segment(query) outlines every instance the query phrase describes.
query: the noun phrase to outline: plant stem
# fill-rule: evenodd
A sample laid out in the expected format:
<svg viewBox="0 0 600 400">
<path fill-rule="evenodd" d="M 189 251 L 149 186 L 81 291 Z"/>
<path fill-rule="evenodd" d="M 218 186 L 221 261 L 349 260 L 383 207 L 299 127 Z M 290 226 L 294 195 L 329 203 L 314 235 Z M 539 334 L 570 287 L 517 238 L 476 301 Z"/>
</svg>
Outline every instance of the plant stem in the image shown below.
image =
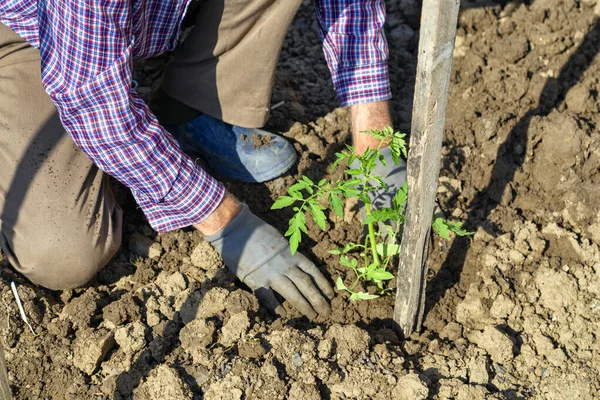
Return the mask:
<svg viewBox="0 0 600 400">
<path fill-rule="evenodd" d="M 368 223 L 369 240 L 370 240 L 372 254 L 373 256 L 373 261 L 378 265 L 380 265 L 379 257 L 378 257 L 376 245 L 375 232 L 374 228 L 373 223 Z M 369 203 L 366 203 L 365 206 L 366 215 L 369 216 L 371 213 L 371 208 Z"/>
</svg>

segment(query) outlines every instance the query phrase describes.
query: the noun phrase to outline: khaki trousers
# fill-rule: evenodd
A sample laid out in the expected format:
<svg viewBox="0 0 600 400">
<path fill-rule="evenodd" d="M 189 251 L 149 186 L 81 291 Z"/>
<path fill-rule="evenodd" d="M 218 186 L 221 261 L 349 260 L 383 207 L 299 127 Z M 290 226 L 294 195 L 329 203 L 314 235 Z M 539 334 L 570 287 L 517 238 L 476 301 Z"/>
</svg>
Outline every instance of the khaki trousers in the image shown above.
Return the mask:
<svg viewBox="0 0 600 400">
<path fill-rule="evenodd" d="M 74 288 L 85 284 L 104 266 L 117 251 L 121 243 L 122 215 L 109 186 L 107 176 L 95 166 L 64 131 L 55 108 L 43 88 L 41 81 L 39 52 L 8 28 L 0 23 L 0 187 L 0 245 L 12 266 L 36 284 L 52 289 Z M 196 23 L 189 36 L 174 53 L 163 80 L 163 88 L 175 101 L 234 124 L 250 127 L 261 126 L 266 122 L 277 60 L 287 30 L 302 0 L 196 0 L 194 8 Z"/>
</svg>

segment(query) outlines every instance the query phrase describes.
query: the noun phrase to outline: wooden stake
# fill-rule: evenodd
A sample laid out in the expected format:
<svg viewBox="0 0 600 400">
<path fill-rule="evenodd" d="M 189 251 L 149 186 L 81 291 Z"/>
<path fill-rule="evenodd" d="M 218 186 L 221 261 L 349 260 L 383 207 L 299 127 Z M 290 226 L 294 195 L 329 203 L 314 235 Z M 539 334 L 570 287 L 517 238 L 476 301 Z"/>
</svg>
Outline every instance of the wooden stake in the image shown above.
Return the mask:
<svg viewBox="0 0 600 400">
<path fill-rule="evenodd" d="M 420 330 L 424 307 L 427 265 L 427 247 L 435 201 L 441 158 L 442 139 L 445 122 L 445 114 L 459 7 L 459 0 L 423 0 L 416 81 L 409 152 L 407 166 L 407 174 L 409 195 L 399 264 L 397 292 L 394 313 L 394 321 L 404 337 L 408 337 L 414 330 Z"/>
</svg>

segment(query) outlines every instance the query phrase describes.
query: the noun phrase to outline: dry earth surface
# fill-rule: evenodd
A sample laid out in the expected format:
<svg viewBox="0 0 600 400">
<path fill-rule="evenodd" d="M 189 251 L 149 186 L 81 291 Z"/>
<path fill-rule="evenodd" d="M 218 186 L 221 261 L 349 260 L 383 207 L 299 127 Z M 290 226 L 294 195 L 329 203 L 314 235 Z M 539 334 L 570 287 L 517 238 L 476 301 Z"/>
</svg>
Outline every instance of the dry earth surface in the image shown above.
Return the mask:
<svg viewBox="0 0 600 400">
<path fill-rule="evenodd" d="M 435 239 L 431 257 L 424 330 L 402 342 L 391 329 L 392 297 L 352 304 L 341 292 L 333 300 L 333 317 L 310 322 L 288 307 L 288 319 L 275 319 L 260 308 L 252 294 L 238 284 L 208 244 L 194 231 L 182 230 L 158 236 L 150 229 L 125 189 L 116 188 L 126 214 L 123 250 L 87 288 L 59 293 L 37 288 L 12 272 L 5 260 L 0 273 L 0 333 L 6 354 L 12 388 L 16 399 L 303 399 L 594 399 L 600 389 L 600 208 L 600 155 L 599 114 L 600 68 L 596 55 L 600 41 L 595 0 L 537 0 L 521 2 L 463 2 L 455 53 L 438 200 L 446 213 L 476 232 L 473 237 L 450 240 Z M 329 163 L 349 138 L 348 110 L 338 109 L 320 46 L 312 4 L 305 1 L 288 35 L 279 65 L 273 103 L 286 102 L 274 111 L 268 127 L 288 137 L 302 157 L 296 169 L 267 185 L 229 184 L 231 190 L 249 203 L 256 213 L 282 230 L 289 214 L 269 212 L 270 205 L 301 173 L 316 178 L 327 175 Z M 395 126 L 408 131 L 418 36 L 419 7 L 416 0 L 388 1 L 389 18 L 386 29 L 390 40 Z M 360 235 L 360 228 L 350 203 L 346 220 L 330 219 L 327 234 L 313 228 L 300 248 L 333 278 L 349 276 L 326 251 Z M 157 84 L 164 58 L 138 64 L 136 71 L 141 93 L 147 97 Z M 9 285 L 16 280 L 27 314 L 38 334 L 34 337 L 20 319 Z"/>
</svg>

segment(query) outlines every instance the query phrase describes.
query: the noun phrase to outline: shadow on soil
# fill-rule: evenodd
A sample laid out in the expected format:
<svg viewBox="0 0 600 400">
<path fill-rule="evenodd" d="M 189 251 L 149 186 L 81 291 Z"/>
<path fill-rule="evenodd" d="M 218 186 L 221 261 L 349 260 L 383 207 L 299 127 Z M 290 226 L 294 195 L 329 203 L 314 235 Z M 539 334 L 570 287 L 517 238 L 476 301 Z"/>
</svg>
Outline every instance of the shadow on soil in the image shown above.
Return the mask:
<svg viewBox="0 0 600 400">
<path fill-rule="evenodd" d="M 494 199 L 499 199 L 512 181 L 516 173 L 523 164 L 527 153 L 528 133 L 531 121 L 536 116 L 545 117 L 549 115 L 552 110 L 560 106 L 564 100 L 566 93 L 579 82 L 599 51 L 600 27 L 600 20 L 597 20 L 594 26 L 587 34 L 581 44 L 564 65 L 556 78 L 548 78 L 541 93 L 537 107 L 529 110 L 517 123 L 511 131 L 505 141 L 498 148 L 496 160 L 490 181 L 487 186 L 476 195 L 468 205 L 467 209 L 469 214 L 467 223 L 470 230 L 475 231 L 480 227 L 495 236 L 501 233 L 498 227 L 492 226 L 487 219 L 498 204 Z M 426 313 L 444 297 L 445 293 L 459 282 L 468 251 L 471 245 L 471 238 L 457 238 L 452 245 L 439 273 L 428 284 L 428 295 L 426 303 Z M 518 156 L 511 150 L 518 146 L 524 149 Z"/>
</svg>

